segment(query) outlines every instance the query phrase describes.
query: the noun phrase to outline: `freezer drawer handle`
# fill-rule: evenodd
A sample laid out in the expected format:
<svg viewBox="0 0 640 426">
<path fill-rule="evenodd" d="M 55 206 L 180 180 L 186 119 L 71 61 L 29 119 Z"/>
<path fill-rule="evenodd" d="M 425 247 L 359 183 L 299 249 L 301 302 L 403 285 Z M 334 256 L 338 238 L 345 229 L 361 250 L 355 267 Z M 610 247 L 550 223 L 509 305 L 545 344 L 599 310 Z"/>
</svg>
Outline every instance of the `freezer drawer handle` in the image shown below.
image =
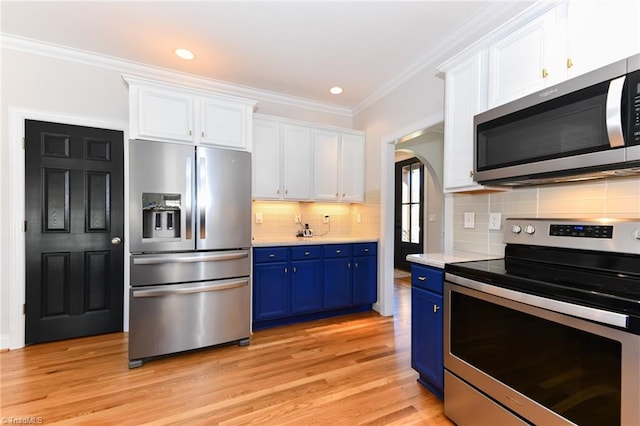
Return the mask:
<svg viewBox="0 0 640 426">
<path fill-rule="evenodd" d="M 134 298 L 147 297 L 155 297 L 171 295 L 190 294 L 206 292 L 223 290 L 237 288 L 247 286 L 250 281 L 247 280 L 227 282 L 220 284 L 214 284 L 209 286 L 203 287 L 198 286 L 185 288 L 171 289 L 165 287 L 161 289 L 156 289 L 134 290 L 132 294 Z"/>
<path fill-rule="evenodd" d="M 204 262 L 221 261 L 241 259 L 249 256 L 249 252 L 237 252 L 239 253 L 223 254 L 215 254 L 204 256 L 191 256 L 175 257 L 175 255 L 163 255 L 143 257 L 139 258 L 133 257 L 133 265 L 151 265 L 169 263 L 191 263 Z"/>
</svg>

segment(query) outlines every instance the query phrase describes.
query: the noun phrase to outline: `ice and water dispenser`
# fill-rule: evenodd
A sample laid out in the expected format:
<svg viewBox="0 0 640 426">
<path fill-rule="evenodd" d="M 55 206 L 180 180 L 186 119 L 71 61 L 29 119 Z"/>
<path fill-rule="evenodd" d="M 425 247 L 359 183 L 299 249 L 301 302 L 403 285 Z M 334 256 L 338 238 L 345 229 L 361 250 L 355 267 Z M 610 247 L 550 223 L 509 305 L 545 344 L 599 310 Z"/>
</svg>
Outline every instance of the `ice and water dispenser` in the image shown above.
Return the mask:
<svg viewBox="0 0 640 426">
<path fill-rule="evenodd" d="M 181 238 L 181 194 L 153 193 L 142 193 L 143 219 L 143 239 L 160 239 Z"/>
</svg>

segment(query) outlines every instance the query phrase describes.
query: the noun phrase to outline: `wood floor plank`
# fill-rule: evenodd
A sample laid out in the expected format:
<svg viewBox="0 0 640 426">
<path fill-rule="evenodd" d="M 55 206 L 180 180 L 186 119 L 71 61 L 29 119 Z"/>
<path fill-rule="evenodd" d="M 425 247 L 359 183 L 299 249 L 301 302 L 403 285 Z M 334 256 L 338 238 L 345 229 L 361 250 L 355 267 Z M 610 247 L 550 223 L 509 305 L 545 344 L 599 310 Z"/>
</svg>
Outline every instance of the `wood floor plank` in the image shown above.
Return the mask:
<svg viewBox="0 0 640 426">
<path fill-rule="evenodd" d="M 417 374 L 410 366 L 410 288 L 406 282 L 396 285 L 396 314 L 390 318 L 369 312 L 264 330 L 255 332 L 248 347 L 233 345 L 206 349 L 154 360 L 136 369 L 128 369 L 126 332 L 36 345 L 13 351 L 0 352 L 0 417 L 21 419 L 41 418 L 45 424 L 140 425 L 202 424 L 233 425 L 261 424 L 268 425 L 451 425 L 444 415 L 442 403 L 416 382 Z"/>
</svg>

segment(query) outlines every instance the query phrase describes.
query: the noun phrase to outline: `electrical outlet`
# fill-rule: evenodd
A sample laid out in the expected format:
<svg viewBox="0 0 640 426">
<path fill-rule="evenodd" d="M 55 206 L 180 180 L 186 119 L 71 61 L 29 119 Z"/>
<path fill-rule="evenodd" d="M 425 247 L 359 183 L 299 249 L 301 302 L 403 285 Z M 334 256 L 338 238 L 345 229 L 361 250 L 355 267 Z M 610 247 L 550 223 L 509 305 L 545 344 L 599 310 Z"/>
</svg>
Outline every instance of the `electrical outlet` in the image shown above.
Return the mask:
<svg viewBox="0 0 640 426">
<path fill-rule="evenodd" d="M 257 212 L 255 215 L 255 223 L 258 224 L 262 224 L 263 222 L 263 213 L 261 212 Z"/>
<path fill-rule="evenodd" d="M 489 230 L 500 230 L 501 226 L 501 213 L 490 213 L 489 220 Z"/>
<path fill-rule="evenodd" d="M 323 214 L 322 222 L 325 224 L 328 224 L 330 222 L 330 218 L 329 214 L 325 214 L 327 213 Z"/>
<path fill-rule="evenodd" d="M 429 214 L 428 217 L 428 221 L 431 222 L 435 222 L 437 219 L 437 215 L 435 214 Z"/>
<path fill-rule="evenodd" d="M 464 212 L 464 228 L 472 229 L 475 228 L 475 213 L 473 212 Z"/>
<path fill-rule="evenodd" d="M 301 223 L 301 215 L 299 214 L 295 214 L 294 217 L 294 223 L 298 224 Z"/>
</svg>

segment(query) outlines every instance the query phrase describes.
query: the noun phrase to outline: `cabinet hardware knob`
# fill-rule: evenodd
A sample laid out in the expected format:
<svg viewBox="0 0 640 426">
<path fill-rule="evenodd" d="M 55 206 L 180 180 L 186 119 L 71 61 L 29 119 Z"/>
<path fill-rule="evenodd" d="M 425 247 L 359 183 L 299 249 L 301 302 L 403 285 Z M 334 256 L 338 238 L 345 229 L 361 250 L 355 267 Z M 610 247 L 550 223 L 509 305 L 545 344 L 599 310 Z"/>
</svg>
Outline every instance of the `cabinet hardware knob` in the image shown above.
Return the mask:
<svg viewBox="0 0 640 426">
<path fill-rule="evenodd" d="M 289 194 L 288 193 L 288 190 L 285 190 L 285 195 Z"/>
<path fill-rule="evenodd" d="M 435 313 L 441 308 L 438 305 L 433 305 L 433 312 Z"/>
<path fill-rule="evenodd" d="M 336 254 L 340 254 L 341 252 L 342 251 L 338 249 L 337 251 L 336 249 Z"/>
<path fill-rule="evenodd" d="M 293 267 L 293 272 L 296 273 L 297 271 L 296 267 Z"/>
<path fill-rule="evenodd" d="M 567 68 L 571 68 L 573 65 L 573 63 L 572 58 L 567 58 L 567 63 L 566 61 Z"/>
<path fill-rule="evenodd" d="M 310 252 L 306 251 L 307 252 L 304 252 L 305 257 L 306 256 L 310 255 Z"/>
<path fill-rule="evenodd" d="M 288 268 L 285 267 L 284 270 L 285 274 L 288 273 Z"/>
<path fill-rule="evenodd" d="M 358 268 L 359 267 L 357 262 L 355 262 L 355 268 Z"/>
<path fill-rule="evenodd" d="M 418 280 L 422 281 L 426 281 L 426 277 L 422 276 L 420 276 L 419 275 Z"/>
<path fill-rule="evenodd" d="M 192 130 L 189 130 L 189 136 L 192 136 Z"/>
<path fill-rule="evenodd" d="M 366 248 L 365 247 L 364 252 L 369 252 L 369 250 L 370 249 Z"/>
<path fill-rule="evenodd" d="M 278 188 L 276 192 L 278 194 L 280 194 L 280 190 Z"/>
<path fill-rule="evenodd" d="M 348 263 L 348 268 L 351 268 L 351 263 Z"/>
<path fill-rule="evenodd" d="M 542 71 L 542 78 L 547 78 L 549 75 L 549 73 L 546 68 L 543 68 Z"/>
<path fill-rule="evenodd" d="M 202 130 L 201 135 L 204 139 L 205 135 L 204 130 L 203 132 Z"/>
<path fill-rule="evenodd" d="M 271 258 L 274 258 L 275 256 L 275 254 L 269 254 L 270 259 Z"/>
</svg>

